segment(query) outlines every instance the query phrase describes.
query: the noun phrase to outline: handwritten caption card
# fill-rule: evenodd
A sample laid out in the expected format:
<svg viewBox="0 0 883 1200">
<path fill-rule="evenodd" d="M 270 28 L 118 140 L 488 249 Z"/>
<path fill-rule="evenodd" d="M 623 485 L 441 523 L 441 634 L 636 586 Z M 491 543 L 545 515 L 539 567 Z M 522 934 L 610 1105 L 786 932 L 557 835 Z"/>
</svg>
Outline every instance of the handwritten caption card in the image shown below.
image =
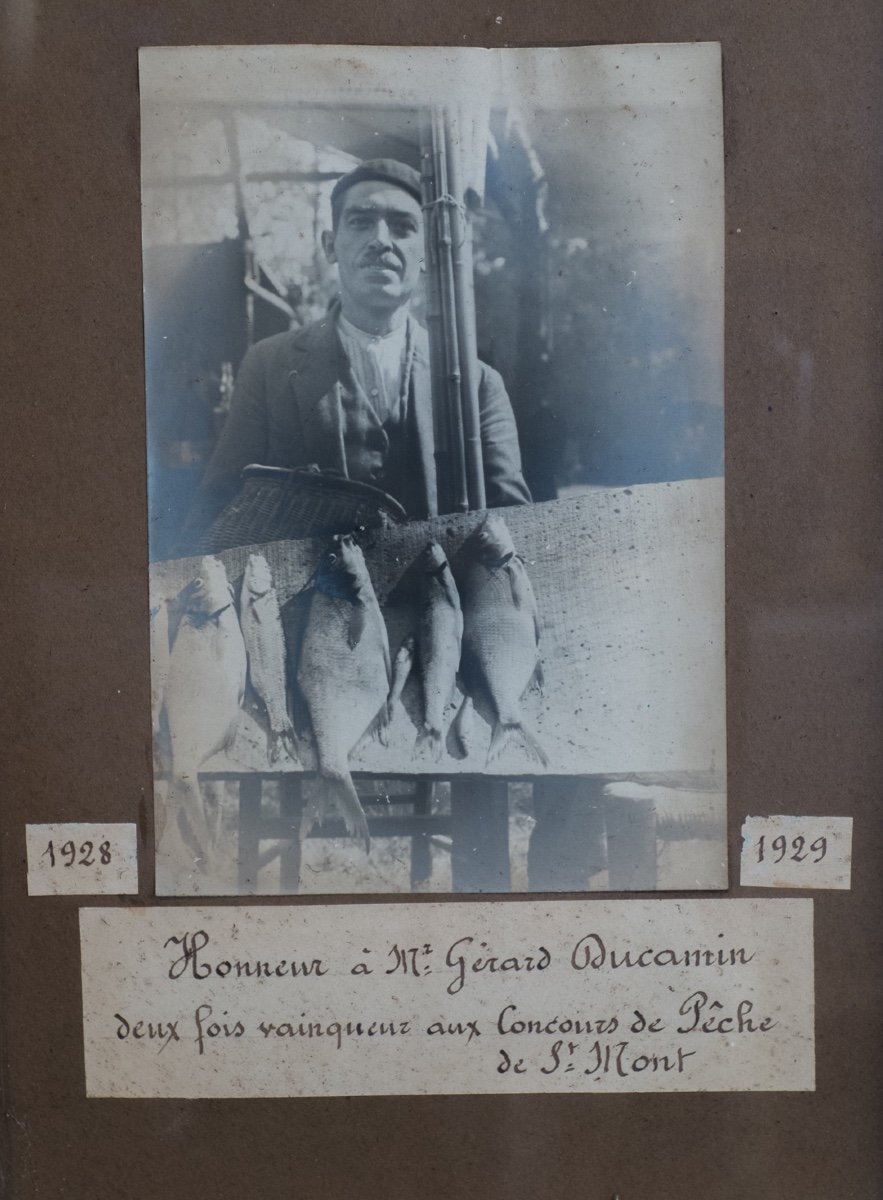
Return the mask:
<svg viewBox="0 0 883 1200">
<path fill-rule="evenodd" d="M 817 817 L 776 815 L 767 817 L 749 816 L 744 820 L 742 830 L 741 885 L 777 888 L 832 889 L 849 889 L 851 884 L 852 817 Z"/>
<path fill-rule="evenodd" d="M 29 895 L 111 895 L 138 894 L 137 833 L 135 824 L 115 823 L 108 824 L 76 822 L 49 824 L 27 824 L 26 831 Z"/>
<path fill-rule="evenodd" d="M 97 1097 L 212 1097 L 569 1092 L 812 1090 L 814 1086 L 812 900 L 663 900 L 135 909 L 80 909 L 87 1095 Z"/>
</svg>

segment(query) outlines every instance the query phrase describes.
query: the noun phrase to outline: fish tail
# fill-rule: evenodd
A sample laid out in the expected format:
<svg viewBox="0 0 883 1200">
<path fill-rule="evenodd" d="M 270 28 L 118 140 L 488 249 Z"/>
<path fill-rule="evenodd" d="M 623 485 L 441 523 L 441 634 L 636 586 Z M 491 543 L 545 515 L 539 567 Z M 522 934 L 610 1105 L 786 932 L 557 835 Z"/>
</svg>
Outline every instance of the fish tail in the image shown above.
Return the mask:
<svg viewBox="0 0 883 1200">
<path fill-rule="evenodd" d="M 393 702 L 390 698 L 381 707 L 359 740 L 356 748 L 371 739 L 377 740 L 385 747 L 389 745 L 388 730 L 393 718 L 394 707 Z"/>
<path fill-rule="evenodd" d="M 169 786 L 166 805 L 167 815 L 157 849 L 159 855 L 170 853 L 174 856 L 176 839 L 193 857 L 194 866 L 204 872 L 209 869 L 216 840 L 210 828 L 200 788 L 194 773 L 193 777 L 182 774 L 173 776 Z"/>
<path fill-rule="evenodd" d="M 544 766 L 548 768 L 549 760 L 541 744 L 531 731 L 520 722 L 504 723 L 498 720 L 494 727 L 487 756 L 487 765 L 498 759 L 516 735 L 520 735 L 524 745 L 530 757 Z"/>
<path fill-rule="evenodd" d="M 301 840 L 305 839 L 316 825 L 321 823 L 324 818 L 326 806 L 324 790 L 320 788 L 316 788 L 304 809 L 301 817 L 300 832 Z"/>
<path fill-rule="evenodd" d="M 549 759 L 542 745 L 530 729 L 522 724 L 520 730 L 522 738 L 530 756 L 545 767 L 549 767 Z"/>
<path fill-rule="evenodd" d="M 534 673 L 528 686 L 529 690 L 542 694 L 545 687 L 545 677 L 542 662 L 538 659 Z"/>
<path fill-rule="evenodd" d="M 442 733 L 440 729 L 425 724 L 418 733 L 415 748 L 416 753 L 428 752 L 433 760 L 437 762 L 442 758 L 443 742 Z"/>
<path fill-rule="evenodd" d="M 270 730 L 268 745 L 270 763 L 277 763 L 280 758 L 284 754 L 296 762 L 298 758 L 293 732 L 293 728 L 289 722 L 286 727 Z"/>
<path fill-rule="evenodd" d="M 321 768 L 321 776 L 327 787 L 327 796 L 342 818 L 348 834 L 363 844 L 366 854 L 370 849 L 370 838 L 366 816 L 348 770 Z M 307 830 L 322 814 L 325 804 L 324 800 L 319 802 L 320 811 L 312 815 Z"/>
<path fill-rule="evenodd" d="M 457 751 L 462 758 L 467 757 L 470 751 L 470 737 L 472 726 L 472 703 L 470 695 L 465 695 L 461 705 L 455 717 L 452 727 L 454 741 Z"/>
</svg>

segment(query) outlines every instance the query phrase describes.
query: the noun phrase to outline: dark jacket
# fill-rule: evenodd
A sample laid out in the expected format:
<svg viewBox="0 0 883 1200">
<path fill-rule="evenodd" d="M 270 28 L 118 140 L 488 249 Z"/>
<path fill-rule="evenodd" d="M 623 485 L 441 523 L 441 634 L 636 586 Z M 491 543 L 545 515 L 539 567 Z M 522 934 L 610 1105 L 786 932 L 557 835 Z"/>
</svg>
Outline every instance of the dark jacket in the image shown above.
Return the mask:
<svg viewBox="0 0 883 1200">
<path fill-rule="evenodd" d="M 347 392 L 353 385 L 349 364 L 337 334 L 335 309 L 329 315 L 302 329 L 269 337 L 252 346 L 241 363 L 230 412 L 206 472 L 187 525 L 191 529 L 204 528 L 238 492 L 241 470 L 250 463 L 284 467 L 315 465 L 346 474 L 338 383 Z M 523 477 L 517 432 L 509 398 L 499 373 L 480 363 L 479 397 L 484 468 L 488 506 L 492 507 L 530 503 L 530 494 Z M 407 488 L 386 487 L 392 494 L 409 494 L 409 516 L 421 519 L 436 511 L 436 482 L 428 336 L 415 321 L 414 352 L 409 401 L 410 437 L 413 448 L 412 477 Z"/>
</svg>

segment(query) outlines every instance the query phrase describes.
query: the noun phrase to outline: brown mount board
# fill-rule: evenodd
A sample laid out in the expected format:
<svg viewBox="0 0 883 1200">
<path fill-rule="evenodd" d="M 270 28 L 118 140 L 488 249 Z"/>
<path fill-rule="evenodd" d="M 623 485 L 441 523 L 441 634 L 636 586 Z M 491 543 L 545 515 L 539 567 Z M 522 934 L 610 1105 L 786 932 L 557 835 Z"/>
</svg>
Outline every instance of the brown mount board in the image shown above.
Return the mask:
<svg viewBox="0 0 883 1200">
<path fill-rule="evenodd" d="M 95 4 L 43 8 L 22 0 L 4 11 L 2 32 L 4 280 L 2 378 L 8 414 L 2 457 L 4 564 L 2 890 L 3 1191 L 15 1200 L 270 1196 L 291 1190 L 328 1198 L 427 1196 L 647 1198 L 701 1196 L 709 1200 L 871 1198 L 882 1191 L 879 905 L 881 901 L 881 567 L 879 277 L 880 10 L 865 0 L 843 12 L 810 0 L 788 5 L 681 3 L 540 7 L 521 3 L 481 11 L 464 3 L 419 10 L 402 3 L 359 9 L 330 0 L 284 9 L 227 4 Z M 151 900 L 150 761 L 142 329 L 140 293 L 137 49 L 140 45 L 285 42 L 493 45 L 542 45 L 719 39 L 724 61 L 727 213 L 727 480 L 730 854 L 735 867 L 742 818 L 767 811 L 854 816 L 856 827 L 852 891 L 816 894 L 817 1091 L 811 1094 L 203 1101 L 86 1101 L 83 1084 L 76 899 L 26 897 L 23 826 L 29 821 L 137 819 L 141 833 L 142 892 L 120 904 Z"/>
</svg>

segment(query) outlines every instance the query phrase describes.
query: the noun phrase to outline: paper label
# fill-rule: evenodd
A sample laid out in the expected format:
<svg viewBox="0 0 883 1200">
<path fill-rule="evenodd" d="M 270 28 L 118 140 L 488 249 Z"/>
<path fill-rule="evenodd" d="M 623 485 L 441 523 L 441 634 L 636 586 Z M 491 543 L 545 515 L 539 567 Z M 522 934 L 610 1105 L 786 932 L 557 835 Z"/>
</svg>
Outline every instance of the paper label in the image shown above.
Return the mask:
<svg viewBox="0 0 883 1200">
<path fill-rule="evenodd" d="M 28 824 L 26 830 L 29 895 L 109 895 L 138 894 L 137 848 L 137 832 L 135 824 L 117 823 L 59 823 L 55 824 Z"/>
<path fill-rule="evenodd" d="M 577 1092 L 812 1090 L 814 1085 L 812 900 L 647 900 L 210 908 L 82 909 L 80 913 L 87 1095 L 98 1097 L 210 1097 Z"/>
<path fill-rule="evenodd" d="M 742 828 L 741 885 L 776 888 L 849 889 L 851 884 L 852 817 L 806 817 L 777 815 L 766 817 L 747 817 Z"/>
</svg>

